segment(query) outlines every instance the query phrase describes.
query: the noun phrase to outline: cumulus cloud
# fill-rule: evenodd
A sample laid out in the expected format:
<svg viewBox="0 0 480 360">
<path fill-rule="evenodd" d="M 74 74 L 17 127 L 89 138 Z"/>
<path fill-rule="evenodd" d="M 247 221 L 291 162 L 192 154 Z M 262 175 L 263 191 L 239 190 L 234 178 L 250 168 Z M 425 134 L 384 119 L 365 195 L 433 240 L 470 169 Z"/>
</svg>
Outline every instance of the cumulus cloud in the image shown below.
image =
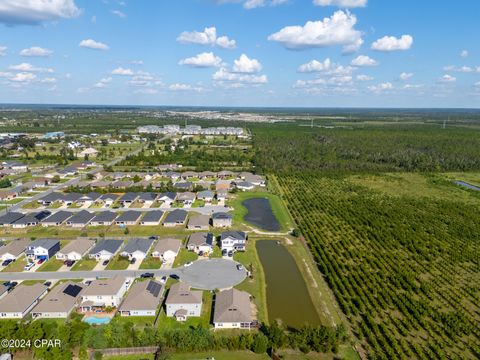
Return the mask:
<svg viewBox="0 0 480 360">
<path fill-rule="evenodd" d="M 31 73 L 25 72 L 19 72 L 21 73 L 17 73 L 7 79 L 13 82 L 19 83 L 23 83 L 30 82 L 36 79 L 37 77 L 36 75 Z"/>
<path fill-rule="evenodd" d="M 92 49 L 97 50 L 108 50 L 109 48 L 109 46 L 101 42 L 98 42 L 92 39 L 84 39 L 86 40 L 82 40 L 79 44 L 80 47 Z"/>
<path fill-rule="evenodd" d="M 413 77 L 413 73 L 402 72 L 399 77 L 401 80 L 406 81 Z"/>
<path fill-rule="evenodd" d="M 108 78 L 103 78 L 98 81 L 98 82 L 93 85 L 94 88 L 105 88 L 109 82 L 110 83 L 112 81 L 112 77 L 106 77 Z"/>
<path fill-rule="evenodd" d="M 351 65 L 353 66 L 360 67 L 364 67 L 377 66 L 379 63 L 375 60 L 365 55 L 361 55 L 352 60 Z"/>
<path fill-rule="evenodd" d="M 476 71 L 476 69 L 468 66 L 464 66 L 458 67 L 451 65 L 452 66 L 447 66 L 442 70 L 446 71 L 451 72 L 468 73 L 471 73 Z"/>
<path fill-rule="evenodd" d="M 5 46 L 0 46 L 0 56 L 5 56 L 6 54 L 7 47 Z"/>
<path fill-rule="evenodd" d="M 125 18 L 126 16 L 126 14 L 118 10 L 112 10 L 111 13 L 116 16 L 120 18 Z"/>
<path fill-rule="evenodd" d="M 367 4 L 368 0 L 313 0 L 313 4 L 319 6 L 335 6 L 344 8 L 348 8 L 365 7 Z"/>
<path fill-rule="evenodd" d="M 197 55 L 193 57 L 186 58 L 179 61 L 179 65 L 185 65 L 189 66 L 202 68 L 213 67 L 219 67 L 222 63 L 222 59 L 211 52 L 205 52 Z"/>
<path fill-rule="evenodd" d="M 215 46 L 226 49 L 232 49 L 236 47 L 236 43 L 234 39 L 230 39 L 226 36 L 217 36 L 217 31 L 215 27 L 207 27 L 202 32 L 197 31 L 187 32 L 188 31 L 183 32 L 177 37 L 177 41 L 181 43 L 188 44 L 198 44 L 202 45 Z"/>
<path fill-rule="evenodd" d="M 116 75 L 128 76 L 132 76 L 134 74 L 132 70 L 127 68 L 119 67 L 113 70 L 112 70 L 111 74 Z"/>
<path fill-rule="evenodd" d="M 324 73 L 325 75 L 329 75 L 340 76 L 349 75 L 353 72 L 354 68 L 350 66 L 344 66 L 333 62 L 329 59 L 331 58 L 327 58 L 323 61 L 313 60 L 305 64 L 300 65 L 297 70 L 298 72 L 303 73 Z"/>
<path fill-rule="evenodd" d="M 20 51 L 20 56 L 29 57 L 49 57 L 53 52 L 53 51 L 43 48 L 36 46 L 32 46 L 34 47 L 27 48 Z"/>
<path fill-rule="evenodd" d="M 447 83 L 452 83 L 456 81 L 457 80 L 456 77 L 452 76 L 448 74 L 444 74 L 439 80 L 440 82 Z"/>
<path fill-rule="evenodd" d="M 358 50 L 363 43 L 362 33 L 354 28 L 357 21 L 356 16 L 348 12 L 340 11 L 335 12 L 331 17 L 316 21 L 309 21 L 302 26 L 288 26 L 269 36 L 267 40 L 279 42 L 287 49 L 300 49 L 324 47 L 338 45 L 343 45 L 344 52 L 353 52 Z"/>
<path fill-rule="evenodd" d="M 410 49 L 413 43 L 413 37 L 410 35 L 403 35 L 399 38 L 392 36 L 385 36 L 377 40 L 373 43 L 371 47 L 373 50 L 385 52 L 402 51 Z"/>
<path fill-rule="evenodd" d="M 276 6 L 284 4 L 288 2 L 288 0 L 219 0 L 215 1 L 219 4 L 232 3 L 242 3 L 243 7 L 248 10 L 254 9 L 267 6 Z"/>
<path fill-rule="evenodd" d="M 373 77 L 367 75 L 361 74 L 360 74 L 356 76 L 356 80 L 359 81 L 370 81 L 374 79 Z"/>
<path fill-rule="evenodd" d="M 367 89 L 372 92 L 377 93 L 385 92 L 393 89 L 393 84 L 389 82 L 384 82 L 386 83 L 383 83 L 376 85 L 369 86 Z"/>
<path fill-rule="evenodd" d="M 190 85 L 192 84 L 179 83 L 175 83 L 168 86 L 169 90 L 176 91 L 191 91 L 200 92 L 204 90 L 202 87 L 194 86 Z"/>
<path fill-rule="evenodd" d="M 250 59 L 246 54 L 242 54 L 239 58 L 239 59 L 234 60 L 233 71 L 237 73 L 255 73 L 259 72 L 262 68 L 261 64 L 258 60 L 254 59 Z"/>
<path fill-rule="evenodd" d="M 29 63 L 20 63 L 22 64 L 14 65 L 10 66 L 9 69 L 12 70 L 24 72 L 45 72 L 50 73 L 54 72 L 52 68 L 46 68 L 36 67 L 32 65 Z"/>
<path fill-rule="evenodd" d="M 238 87 L 248 84 L 253 85 L 258 85 L 267 83 L 268 79 L 266 75 L 242 74 L 228 71 L 226 68 L 221 68 L 213 74 L 212 79 L 216 82 L 223 84 L 227 83 L 234 84 Z"/>
<path fill-rule="evenodd" d="M 74 0 L 2 0 L 0 3 L 0 22 L 10 25 L 22 24 L 33 25 L 37 25 L 43 22 L 76 17 L 80 15 L 81 11 L 76 5 Z"/>
</svg>

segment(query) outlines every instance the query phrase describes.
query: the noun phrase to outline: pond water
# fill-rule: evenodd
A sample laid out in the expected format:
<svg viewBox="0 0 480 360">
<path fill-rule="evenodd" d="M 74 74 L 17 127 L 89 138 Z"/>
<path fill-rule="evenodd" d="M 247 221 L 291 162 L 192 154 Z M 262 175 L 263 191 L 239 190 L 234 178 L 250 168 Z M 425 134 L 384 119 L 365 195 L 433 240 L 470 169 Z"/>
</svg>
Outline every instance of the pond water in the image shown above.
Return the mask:
<svg viewBox="0 0 480 360">
<path fill-rule="evenodd" d="M 256 242 L 256 247 L 265 275 L 267 287 L 267 303 L 269 322 L 280 319 L 282 323 L 290 327 L 297 328 L 306 324 L 315 325 L 320 325 L 320 320 L 311 299 L 303 277 L 299 270 L 293 257 L 283 245 L 271 240 L 261 240 Z"/>
<path fill-rule="evenodd" d="M 265 198 L 253 198 L 245 200 L 242 204 L 248 211 L 247 215 L 243 218 L 248 222 L 258 227 L 267 231 L 280 231 L 280 224 L 277 219 L 273 213 L 269 200 Z"/>
<path fill-rule="evenodd" d="M 471 190 L 480 191 L 480 188 L 476 186 L 470 184 L 462 181 L 455 181 L 456 184 L 462 186 Z"/>
</svg>

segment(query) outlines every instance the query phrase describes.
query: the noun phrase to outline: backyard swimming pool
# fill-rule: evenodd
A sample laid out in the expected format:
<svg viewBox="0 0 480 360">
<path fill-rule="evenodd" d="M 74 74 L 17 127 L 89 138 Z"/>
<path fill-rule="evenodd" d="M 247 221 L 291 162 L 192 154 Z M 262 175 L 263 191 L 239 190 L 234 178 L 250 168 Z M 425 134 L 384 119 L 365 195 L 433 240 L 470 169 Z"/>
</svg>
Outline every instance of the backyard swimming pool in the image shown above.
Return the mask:
<svg viewBox="0 0 480 360">
<path fill-rule="evenodd" d="M 100 325 L 109 323 L 111 320 L 111 318 L 109 317 L 103 317 L 91 316 L 87 316 L 82 320 L 85 322 L 92 325 Z"/>
</svg>

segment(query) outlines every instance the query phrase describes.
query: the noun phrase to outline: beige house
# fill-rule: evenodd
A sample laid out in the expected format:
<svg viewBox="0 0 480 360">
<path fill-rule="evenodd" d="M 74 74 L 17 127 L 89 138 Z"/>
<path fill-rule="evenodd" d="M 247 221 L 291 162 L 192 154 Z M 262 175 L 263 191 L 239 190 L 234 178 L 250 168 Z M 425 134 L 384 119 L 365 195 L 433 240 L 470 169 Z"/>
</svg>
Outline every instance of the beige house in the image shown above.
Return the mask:
<svg viewBox="0 0 480 360">
<path fill-rule="evenodd" d="M 14 290 L 6 296 L 0 300 L 0 318 L 5 319 L 9 318 L 16 319 L 21 319 L 27 315 L 47 292 L 47 286 L 37 283 L 30 286 L 23 285 L 21 284 L 14 288 Z"/>
<path fill-rule="evenodd" d="M 32 311 L 33 318 L 67 318 L 72 311 L 78 304 L 81 298 L 81 292 L 85 289 L 85 285 L 81 283 L 76 283 L 71 281 L 67 281 L 54 287 L 40 302 Z"/>
<path fill-rule="evenodd" d="M 95 242 L 94 240 L 84 239 L 76 239 L 78 240 L 73 240 L 58 252 L 56 254 L 56 259 L 61 260 L 69 260 L 78 261 L 94 246 Z"/>
<path fill-rule="evenodd" d="M 155 280 L 139 281 L 133 285 L 123 302 L 118 309 L 121 316 L 155 316 L 158 308 L 162 300 L 163 288 L 162 284 Z"/>
<path fill-rule="evenodd" d="M 160 258 L 166 261 L 174 261 L 174 260 L 178 253 L 182 244 L 182 240 L 171 238 L 162 239 L 158 240 L 151 254 L 151 256 L 156 258 Z"/>
<path fill-rule="evenodd" d="M 252 317 L 251 312 L 250 295 L 247 293 L 233 288 L 217 293 L 215 301 L 214 315 L 213 320 L 215 329 L 229 329 L 233 328 L 246 329 L 250 329 L 252 325 Z"/>
<path fill-rule="evenodd" d="M 179 281 L 171 286 L 165 303 L 166 305 L 166 315 L 169 317 L 175 317 L 177 321 L 185 321 L 189 317 L 198 317 L 201 315 L 202 303 L 202 291 L 192 291 L 188 285 Z"/>
<path fill-rule="evenodd" d="M 25 249 L 30 242 L 27 238 L 22 240 L 13 240 L 6 245 L 2 247 L 0 247 L 0 259 L 2 262 L 6 260 L 16 260 L 23 252 L 24 254 Z"/>
<path fill-rule="evenodd" d="M 131 283 L 122 277 L 113 277 L 115 278 L 103 279 L 99 279 L 92 282 L 84 291 L 81 296 L 82 303 L 80 305 L 81 311 L 85 312 L 108 307 L 118 307 L 122 300 L 123 296 Z"/>
<path fill-rule="evenodd" d="M 194 214 L 196 215 L 191 215 L 188 222 L 187 229 L 192 230 L 209 230 L 210 221 L 210 217 L 208 215 L 198 214 Z"/>
</svg>

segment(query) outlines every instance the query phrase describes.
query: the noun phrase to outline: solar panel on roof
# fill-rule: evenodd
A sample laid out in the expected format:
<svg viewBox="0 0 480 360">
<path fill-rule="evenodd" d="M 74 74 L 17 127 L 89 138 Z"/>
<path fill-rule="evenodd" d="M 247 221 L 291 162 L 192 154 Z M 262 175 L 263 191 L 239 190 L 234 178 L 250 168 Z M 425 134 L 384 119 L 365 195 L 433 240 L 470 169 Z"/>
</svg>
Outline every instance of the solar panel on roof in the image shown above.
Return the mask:
<svg viewBox="0 0 480 360">
<path fill-rule="evenodd" d="M 64 289 L 63 293 L 70 296 L 75 297 L 79 294 L 82 289 L 82 287 L 75 285 L 70 284 Z"/>
<path fill-rule="evenodd" d="M 151 281 L 150 281 L 146 288 L 150 293 L 156 297 L 158 297 L 159 294 L 161 289 L 161 285 L 155 282 Z"/>
</svg>

